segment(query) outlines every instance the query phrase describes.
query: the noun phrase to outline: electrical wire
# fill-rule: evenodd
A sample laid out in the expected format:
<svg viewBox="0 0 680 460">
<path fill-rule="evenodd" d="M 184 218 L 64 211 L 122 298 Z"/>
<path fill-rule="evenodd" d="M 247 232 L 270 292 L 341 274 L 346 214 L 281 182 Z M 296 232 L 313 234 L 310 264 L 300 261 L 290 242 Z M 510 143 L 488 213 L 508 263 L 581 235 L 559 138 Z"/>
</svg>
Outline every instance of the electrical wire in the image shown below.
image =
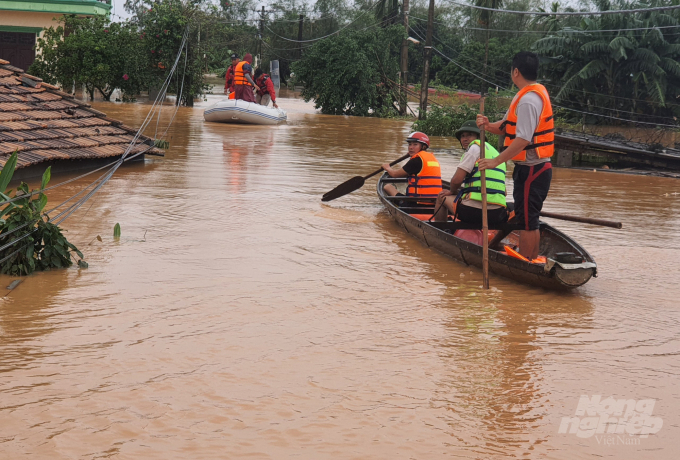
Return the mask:
<svg viewBox="0 0 680 460">
<path fill-rule="evenodd" d="M 589 112 L 562 106 L 555 104 L 551 106 L 570 111 L 594 116 L 628 122 L 635 124 L 642 124 L 655 126 L 666 127 L 677 129 L 679 125 L 673 125 L 650 122 L 638 121 L 617 117 Z M 509 90 L 502 85 L 486 79 L 479 75 L 471 71 L 453 59 L 449 57 L 435 47 L 431 48 L 442 57 L 476 78 L 481 80 L 487 83 L 505 90 Z M 420 39 L 424 40 L 424 39 L 416 32 Z"/>
<path fill-rule="evenodd" d="M 346 29 L 361 18 L 368 12 L 375 8 L 380 2 L 380 0 L 376 0 L 372 5 L 365 10 L 353 20 L 341 28 L 336 31 L 329 34 L 325 36 L 307 40 L 295 40 L 284 37 L 277 34 L 267 26 L 265 26 L 270 32 L 279 38 L 284 40 L 297 43 L 306 43 L 315 42 L 329 37 L 337 34 Z"/>
<path fill-rule="evenodd" d="M 159 100 L 163 100 L 167 93 L 172 77 L 176 70 L 182 51 L 186 46 L 185 60 L 188 53 L 188 26 L 184 33 L 182 43 L 174 63 L 160 90 L 158 95 L 144 121 L 120 158 L 114 162 L 99 169 L 111 168 L 108 171 L 74 195 L 55 207 L 43 213 L 42 216 L 46 217 L 57 226 L 70 216 L 100 189 L 112 176 L 122 163 L 149 150 L 153 146 L 149 146 L 145 149 L 130 156 L 130 152 L 137 147 L 137 142 L 142 133 L 153 119 L 157 107 L 162 108 L 162 103 L 158 104 Z M 18 243 L 37 231 L 37 227 L 1 247 L 0 251 Z M 84 193 L 91 188 L 87 194 L 57 215 L 50 219 L 50 214 Z M 7 203 L 31 197 L 37 193 L 44 193 L 48 188 L 5 201 Z M 3 238 L 26 226 L 33 226 L 38 220 L 32 223 L 27 223 L 8 232 L 3 233 L 0 238 Z M 0 260 L 1 264 L 32 243 L 30 242 Z M 78 178 L 74 178 L 51 187 L 49 189 L 71 182 Z M 183 84 L 177 97 L 182 98 Z M 96 170 L 78 177 L 83 177 L 97 171 Z M 169 125 L 165 132 L 169 130 Z"/>
<path fill-rule="evenodd" d="M 467 7 L 478 10 L 521 15 L 544 16 L 583 16 L 600 15 L 623 14 L 650 12 L 670 10 L 680 9 L 680 5 L 672 5 L 668 6 L 644 8 L 621 10 L 589 11 L 571 12 L 558 12 L 528 11 L 506 10 L 485 7 L 461 3 L 454 0 L 449 0 L 450 3 L 463 7 Z"/>
<path fill-rule="evenodd" d="M 680 107 L 680 104 L 677 104 L 669 102 L 663 102 L 645 100 L 627 97 L 610 95 L 584 90 L 578 90 L 577 92 L 593 95 L 599 97 L 604 97 L 612 99 L 615 101 L 617 100 L 640 102 L 648 105 L 664 107 Z M 661 118 L 669 120 L 675 120 L 675 118 L 644 114 L 640 114 L 635 112 L 623 111 L 634 115 L 652 118 Z M 443 40 L 433 33 L 433 36 L 439 43 L 455 52 L 458 50 L 446 44 Z M 541 82 L 544 86 L 558 89 L 562 87 L 555 84 L 545 82 Z M 506 72 L 506 70 L 498 68 L 491 64 L 487 64 L 488 67 L 499 72 Z M 468 62 L 472 61 L 472 57 L 463 56 L 459 53 L 458 57 L 467 60 Z M 408 28 L 422 39 L 422 36 L 412 27 Z M 611 110 L 615 110 L 621 113 L 621 110 L 613 109 L 606 107 L 591 106 Z M 482 75 L 492 78 L 490 76 L 482 73 Z M 671 27 L 680 27 L 680 25 L 676 26 L 668 26 Z"/>
<path fill-rule="evenodd" d="M 669 26 L 656 26 L 644 28 L 634 28 L 612 29 L 587 29 L 583 30 L 577 29 L 569 29 L 575 32 L 587 32 L 598 33 L 605 32 L 609 33 L 627 31 L 647 31 L 657 29 L 667 29 L 680 27 L 680 25 L 673 25 Z M 458 29 L 496 32 L 520 33 L 539 34 L 553 33 L 557 31 L 541 31 L 521 30 L 517 30 L 486 28 L 481 28 L 464 26 L 460 26 Z M 409 17 L 423 22 L 427 22 L 428 18 L 422 18 L 411 15 Z M 439 21 L 432 21 L 435 23 L 447 27 L 451 27 L 450 25 Z M 565 28 L 560 30 L 566 30 Z"/>
</svg>

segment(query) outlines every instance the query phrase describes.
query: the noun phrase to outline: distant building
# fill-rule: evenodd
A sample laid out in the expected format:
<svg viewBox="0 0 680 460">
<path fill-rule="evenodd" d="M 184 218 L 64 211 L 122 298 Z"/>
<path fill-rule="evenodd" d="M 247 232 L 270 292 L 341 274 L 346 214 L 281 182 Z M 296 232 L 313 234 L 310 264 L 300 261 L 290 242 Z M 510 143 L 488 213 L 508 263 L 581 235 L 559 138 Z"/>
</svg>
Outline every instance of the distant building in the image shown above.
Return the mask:
<svg viewBox="0 0 680 460">
<path fill-rule="evenodd" d="M 111 0 L 0 0 L 0 58 L 11 62 L 17 67 L 27 70 L 34 60 L 36 55 L 35 46 L 37 37 L 41 35 L 44 28 L 48 28 L 58 23 L 52 19 L 67 15 L 90 16 L 108 14 L 111 8 Z"/>
</svg>

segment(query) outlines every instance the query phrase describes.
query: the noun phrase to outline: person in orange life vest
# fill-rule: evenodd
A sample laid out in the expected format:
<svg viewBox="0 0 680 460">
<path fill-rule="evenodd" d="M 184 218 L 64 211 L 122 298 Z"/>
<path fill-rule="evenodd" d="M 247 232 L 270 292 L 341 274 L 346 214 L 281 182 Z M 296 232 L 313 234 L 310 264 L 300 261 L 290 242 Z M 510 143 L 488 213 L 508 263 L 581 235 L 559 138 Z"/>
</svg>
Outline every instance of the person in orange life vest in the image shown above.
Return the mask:
<svg viewBox="0 0 680 460">
<path fill-rule="evenodd" d="M 273 103 L 273 107 L 278 108 L 276 101 L 276 93 L 274 85 L 269 75 L 265 74 L 259 67 L 255 72 L 256 96 L 256 102 L 261 105 L 268 106 L 270 99 Z"/>
<path fill-rule="evenodd" d="M 234 73 L 237 65 L 240 61 L 236 54 L 231 54 L 231 64 L 228 68 L 226 72 L 225 79 L 225 83 L 224 94 L 235 95 Z"/>
<path fill-rule="evenodd" d="M 501 153 L 496 158 L 480 160 L 479 170 L 491 169 L 511 159 L 515 164 L 513 175 L 514 190 L 513 191 L 515 216 L 514 222 L 523 225 L 524 229 L 520 233 L 519 253 L 530 260 L 537 259 L 540 244 L 539 215 L 549 191 L 552 175 L 552 167 L 550 159 L 554 151 L 554 128 L 552 107 L 548 93 L 544 86 L 536 82 L 539 64 L 537 54 L 524 51 L 514 55 L 511 68 L 511 77 L 513 82 L 519 89 L 504 118 L 497 122 L 491 124 L 486 116 L 478 115 L 476 121 L 478 127 L 501 136 Z"/>
<path fill-rule="evenodd" d="M 428 136 L 421 132 L 413 132 L 407 137 L 408 152 L 411 157 L 407 163 L 400 169 L 393 169 L 387 162 L 381 166 L 392 178 L 408 178 L 408 184 L 405 196 L 436 198 L 442 189 L 441 178 L 441 171 L 439 163 L 433 154 L 426 151 L 430 144 Z M 383 189 L 388 196 L 403 196 L 393 184 L 386 184 Z M 421 203 L 403 202 L 399 205 L 410 206 L 416 206 Z M 431 207 L 431 203 L 422 203 Z"/>
<path fill-rule="evenodd" d="M 236 65 L 234 73 L 235 97 L 238 100 L 243 100 L 247 102 L 255 102 L 255 99 L 253 91 L 255 84 L 252 77 L 252 55 L 248 52 L 244 57 L 244 59 Z"/>
<path fill-rule="evenodd" d="M 473 223 L 482 225 L 482 204 L 479 193 L 470 193 L 479 178 L 478 169 L 476 165 L 480 158 L 481 148 L 479 143 L 480 131 L 473 119 L 465 122 L 455 133 L 463 149 L 464 153 L 450 182 L 450 188 L 441 191 L 435 204 L 435 221 L 444 222 L 448 220 L 449 213 L 462 222 Z M 503 224 L 508 220 L 508 215 L 505 205 L 505 168 L 497 170 L 494 178 L 487 175 L 487 185 L 488 201 L 487 208 L 488 224 L 493 225 Z M 485 149 L 487 157 L 498 153 L 487 143 Z"/>
</svg>

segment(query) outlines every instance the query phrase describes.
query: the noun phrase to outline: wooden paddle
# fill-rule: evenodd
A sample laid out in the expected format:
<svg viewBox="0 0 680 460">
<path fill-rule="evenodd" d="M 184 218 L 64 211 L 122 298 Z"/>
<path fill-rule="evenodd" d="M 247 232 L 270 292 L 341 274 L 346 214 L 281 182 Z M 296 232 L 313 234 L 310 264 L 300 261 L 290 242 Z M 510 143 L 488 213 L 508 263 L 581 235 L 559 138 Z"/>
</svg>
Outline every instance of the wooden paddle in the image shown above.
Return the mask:
<svg viewBox="0 0 680 460">
<path fill-rule="evenodd" d="M 608 220 L 567 215 L 556 213 L 541 211 L 539 216 L 544 217 L 553 218 L 563 220 L 596 225 L 609 227 L 619 229 L 623 228 L 621 222 L 608 221 Z"/>
<path fill-rule="evenodd" d="M 617 229 L 621 229 L 623 226 L 621 222 L 618 222 L 601 219 L 567 215 L 551 212 L 541 211 L 539 216 L 562 220 L 595 225 L 608 227 Z M 503 239 L 511 233 L 510 231 L 499 231 L 494 237 L 489 244 L 490 249 L 495 249 Z"/>
<path fill-rule="evenodd" d="M 363 186 L 366 180 L 378 174 L 384 170 L 381 168 L 366 176 L 356 176 L 339 185 L 332 190 L 326 193 L 322 197 L 322 201 L 325 202 L 333 200 L 357 190 Z M 390 167 L 410 157 L 411 155 L 407 154 L 390 163 Z"/>
<path fill-rule="evenodd" d="M 489 252 L 488 229 L 487 202 L 486 177 L 485 169 L 480 172 L 480 177 L 482 201 L 482 225 L 483 257 L 482 261 L 483 279 L 483 290 L 489 290 Z M 482 126 L 480 130 L 480 160 L 485 159 L 485 130 Z M 482 95 L 480 105 L 480 114 L 484 115 L 484 95 Z"/>
</svg>

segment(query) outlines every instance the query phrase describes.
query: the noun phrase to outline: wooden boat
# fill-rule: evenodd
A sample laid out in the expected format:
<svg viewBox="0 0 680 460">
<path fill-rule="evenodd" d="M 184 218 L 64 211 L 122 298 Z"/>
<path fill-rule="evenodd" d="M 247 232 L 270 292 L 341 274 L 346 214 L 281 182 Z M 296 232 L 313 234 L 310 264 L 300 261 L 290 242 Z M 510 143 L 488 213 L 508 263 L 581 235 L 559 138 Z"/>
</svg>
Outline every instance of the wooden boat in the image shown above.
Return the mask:
<svg viewBox="0 0 680 460">
<path fill-rule="evenodd" d="M 597 274 L 597 266 L 591 255 L 577 243 L 561 232 L 544 222 L 540 222 L 541 243 L 539 253 L 546 258 L 546 263 L 530 263 L 508 255 L 503 251 L 489 249 L 489 269 L 491 273 L 531 285 L 554 290 L 565 290 L 575 288 L 584 284 Z M 394 220 L 408 232 L 429 246 L 467 265 L 482 268 L 482 246 L 463 238 L 461 230 L 475 228 L 471 225 L 459 222 L 427 222 L 434 211 L 434 207 L 409 207 L 407 202 L 402 206 L 398 205 L 401 197 L 390 197 L 384 194 L 383 187 L 386 183 L 406 184 L 406 179 L 394 179 L 384 174 L 378 182 L 377 191 L 380 199 Z M 516 229 L 504 242 L 511 238 L 517 239 Z M 569 252 L 575 256 L 572 261 L 564 262 L 565 258 L 570 259 Z M 508 230 L 514 227 L 506 223 L 502 228 Z M 444 182 L 444 187 L 449 187 L 448 183 Z"/>
<path fill-rule="evenodd" d="M 277 108 L 263 106 L 255 103 L 232 99 L 225 99 L 205 109 L 204 114 L 205 121 L 212 122 L 248 124 L 271 125 L 276 125 L 287 121 L 287 115 L 285 111 Z"/>
</svg>

